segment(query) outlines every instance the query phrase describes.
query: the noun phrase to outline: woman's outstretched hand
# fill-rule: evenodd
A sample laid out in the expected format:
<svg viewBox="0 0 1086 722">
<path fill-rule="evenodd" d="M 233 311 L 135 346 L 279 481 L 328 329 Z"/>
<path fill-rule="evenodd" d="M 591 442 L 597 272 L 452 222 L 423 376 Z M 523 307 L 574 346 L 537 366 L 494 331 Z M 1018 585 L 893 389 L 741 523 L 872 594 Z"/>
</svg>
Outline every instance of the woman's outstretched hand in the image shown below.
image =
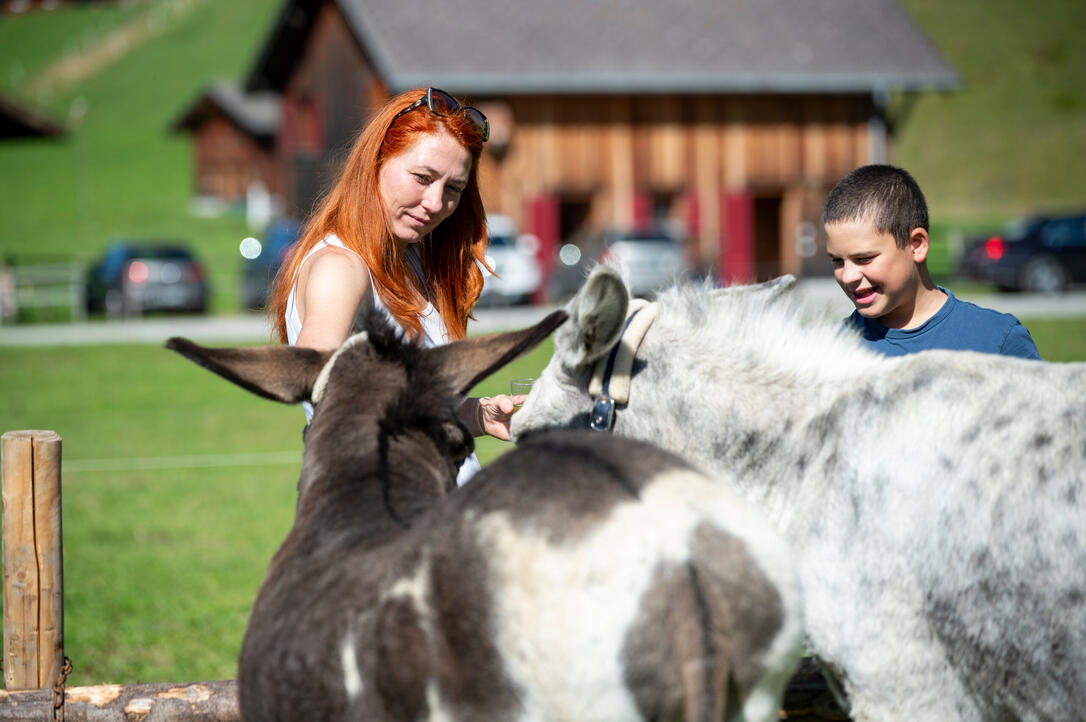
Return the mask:
<svg viewBox="0 0 1086 722">
<path fill-rule="evenodd" d="M 512 414 L 527 399 L 527 395 L 511 396 L 502 394 L 491 397 L 483 397 L 476 399 L 478 403 L 476 418 L 480 433 L 490 435 L 501 440 L 507 441 L 511 439 L 510 426 Z"/>
</svg>

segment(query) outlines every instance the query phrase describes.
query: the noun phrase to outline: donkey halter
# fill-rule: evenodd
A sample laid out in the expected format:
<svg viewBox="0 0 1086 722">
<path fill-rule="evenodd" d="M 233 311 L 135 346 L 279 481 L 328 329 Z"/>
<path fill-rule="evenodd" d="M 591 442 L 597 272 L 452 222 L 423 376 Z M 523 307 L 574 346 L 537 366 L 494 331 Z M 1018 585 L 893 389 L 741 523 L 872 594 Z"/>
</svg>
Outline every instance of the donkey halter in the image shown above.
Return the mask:
<svg viewBox="0 0 1086 722">
<path fill-rule="evenodd" d="M 595 400 L 589 423 L 591 430 L 606 432 L 613 429 L 616 403 L 624 405 L 628 402 L 633 364 L 638 348 L 657 315 L 658 306 L 642 299 L 633 299 L 628 307 L 625 323 L 617 341 L 606 356 L 600 358 L 595 367 L 589 387 L 589 394 Z"/>
</svg>

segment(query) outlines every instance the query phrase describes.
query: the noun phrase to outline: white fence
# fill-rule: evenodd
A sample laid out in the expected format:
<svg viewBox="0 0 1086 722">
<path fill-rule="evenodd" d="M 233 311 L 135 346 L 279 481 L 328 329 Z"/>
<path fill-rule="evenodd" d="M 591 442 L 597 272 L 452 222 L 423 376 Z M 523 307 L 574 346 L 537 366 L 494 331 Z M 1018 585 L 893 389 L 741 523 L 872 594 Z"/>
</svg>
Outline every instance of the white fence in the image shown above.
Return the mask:
<svg viewBox="0 0 1086 722">
<path fill-rule="evenodd" d="M 35 309 L 58 308 L 69 310 L 71 320 L 81 320 L 86 317 L 85 280 L 85 267 L 82 263 L 69 262 L 53 264 L 0 267 L 0 322 L 9 323 L 16 321 L 21 309 Z"/>
</svg>

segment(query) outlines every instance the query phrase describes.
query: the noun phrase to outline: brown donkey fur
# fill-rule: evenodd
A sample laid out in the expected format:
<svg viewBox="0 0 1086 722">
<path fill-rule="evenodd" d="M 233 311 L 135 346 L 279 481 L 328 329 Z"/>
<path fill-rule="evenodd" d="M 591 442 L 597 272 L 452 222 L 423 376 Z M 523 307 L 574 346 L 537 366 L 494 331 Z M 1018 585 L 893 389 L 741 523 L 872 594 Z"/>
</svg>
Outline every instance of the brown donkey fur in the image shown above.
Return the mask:
<svg viewBox="0 0 1086 722">
<path fill-rule="evenodd" d="M 726 708 L 769 720 L 794 661 L 798 636 L 797 601 L 785 552 L 745 506 L 675 457 L 640 442 L 566 434 L 546 435 L 504 455 L 454 494 L 456 469 L 474 444 L 455 411 L 474 384 L 544 339 L 566 316 L 558 311 L 532 328 L 425 349 L 404 342 L 372 311 L 361 319 L 365 329 L 332 354 L 288 347 L 207 349 L 177 338 L 166 345 L 254 393 L 285 402 L 315 401 L 315 415 L 306 440 L 295 523 L 271 564 L 252 611 L 240 658 L 238 684 L 244 720 L 397 720 L 720 719 Z"/>
</svg>

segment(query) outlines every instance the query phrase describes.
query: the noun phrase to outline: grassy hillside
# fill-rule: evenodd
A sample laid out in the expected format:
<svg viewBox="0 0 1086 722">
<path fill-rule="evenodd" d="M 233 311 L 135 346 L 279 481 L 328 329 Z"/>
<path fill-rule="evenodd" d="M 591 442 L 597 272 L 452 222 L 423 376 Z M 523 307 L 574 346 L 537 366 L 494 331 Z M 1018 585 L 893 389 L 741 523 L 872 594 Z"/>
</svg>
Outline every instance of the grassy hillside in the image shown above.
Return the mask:
<svg viewBox="0 0 1086 722">
<path fill-rule="evenodd" d="M 279 5 L 277 0 L 162 0 L 127 8 L 70 6 L 59 10 L 5 18 L 0 24 L 0 62 L 10 93 L 34 102 L 60 121 L 68 118 L 73 105 L 87 108 L 79 125 L 62 141 L 31 140 L 0 143 L 0 177 L 3 211 L 0 215 L 0 253 L 20 256 L 65 255 L 88 260 L 115 236 L 149 235 L 186 238 L 196 246 L 210 269 L 216 292 L 212 307 L 237 309 L 233 285 L 238 261 L 237 244 L 248 232 L 240 214 L 216 219 L 193 218 L 187 209 L 192 188 L 191 143 L 187 137 L 171 133 L 169 127 L 205 84 L 216 78 L 240 78 L 250 65 Z M 95 60 L 113 37 L 127 30 L 129 49 L 88 76 L 64 82 L 51 65 L 78 53 Z"/>
<path fill-rule="evenodd" d="M 962 78 L 962 88 L 952 93 L 922 95 L 904 122 L 891 160 L 911 170 L 925 191 L 935 220 L 965 224 L 1004 219 L 1038 210 L 1086 208 L 1086 71 L 1086 46 L 1080 37 L 1086 24 L 1086 4 L 1079 0 L 1052 0 L 1026 5 L 1016 0 L 902 0 Z"/>
</svg>

